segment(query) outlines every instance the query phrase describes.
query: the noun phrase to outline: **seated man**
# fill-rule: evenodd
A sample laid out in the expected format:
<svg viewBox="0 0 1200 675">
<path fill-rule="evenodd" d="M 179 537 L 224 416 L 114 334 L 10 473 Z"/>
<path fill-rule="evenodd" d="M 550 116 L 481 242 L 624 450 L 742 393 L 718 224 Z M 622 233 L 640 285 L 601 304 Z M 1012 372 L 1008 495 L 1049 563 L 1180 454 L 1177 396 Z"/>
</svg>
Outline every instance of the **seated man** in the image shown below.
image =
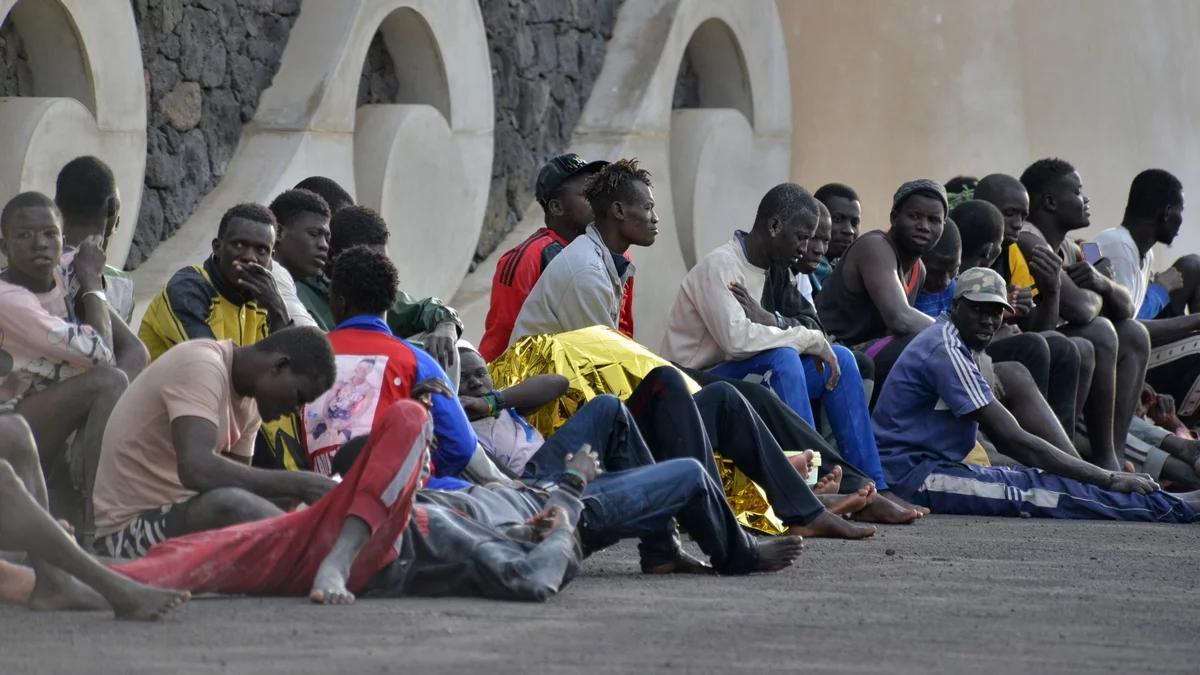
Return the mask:
<svg viewBox="0 0 1200 675">
<path fill-rule="evenodd" d="M 386 316 L 387 325 L 394 335 L 419 342 L 454 379 L 457 375 L 457 352 L 454 345 L 462 331 L 462 325 L 456 312 L 434 296 L 417 301 L 401 290 Z M 337 210 L 331 221 L 328 260 L 332 260 L 343 251 L 353 246 L 360 245 L 371 247 L 385 254 L 390 234 L 386 223 L 378 213 L 366 207 L 350 205 Z M 296 281 L 306 288 L 301 294 L 302 300 L 322 329 L 333 330 L 336 325 L 329 298 L 329 278 L 323 272 Z"/>
<path fill-rule="evenodd" d="M 586 198 L 584 189 L 587 179 L 606 165 L 605 161 L 586 162 L 573 153 L 554 157 L 541 168 L 537 179 L 535 197 L 544 212 L 545 225 L 516 247 L 500 255 L 494 275 L 484 333 L 479 346 L 480 352 L 489 362 L 499 356 L 508 346 L 517 315 L 534 285 L 548 265 L 563 249 L 584 232 L 593 219 L 592 210 Z M 618 324 L 621 332 L 632 337 L 632 278 L 626 288 Z"/>
<path fill-rule="evenodd" d="M 87 504 L 105 425 L 130 376 L 136 375 L 146 363 L 146 350 L 107 302 L 103 279 L 105 256 L 98 237 L 84 240 L 73 258 L 72 269 L 78 293 L 73 296 L 61 263 L 63 230 L 58 209 L 47 196 L 29 191 L 11 199 L 0 214 L 0 246 L 9 264 L 0 275 L 0 331 L 2 335 L 0 393 L 0 411 L 21 413 L 32 428 L 41 454 L 43 470 L 52 477 L 54 510 L 79 524 L 82 536 L 91 536 L 91 515 Z M 67 458 L 72 471 L 56 474 L 64 466 L 62 459 Z M 82 503 L 74 494 L 73 486 L 83 497 Z"/>
<path fill-rule="evenodd" d="M 312 191 L 294 189 L 282 193 L 272 201 L 270 208 L 278 223 L 278 232 L 271 269 L 276 286 L 294 326 L 317 326 L 316 322 L 298 296 L 295 279 L 303 279 L 318 275 L 322 272 L 328 259 L 330 231 L 329 227 L 330 211 L 324 199 Z"/>
<path fill-rule="evenodd" d="M 948 312 L 952 308 L 955 282 L 959 271 L 963 250 L 958 227 L 951 217 L 946 217 L 943 232 L 934 248 L 924 254 L 921 259 L 926 271 L 925 281 L 914 302 L 914 308 L 935 319 L 943 313 Z"/>
<path fill-rule="evenodd" d="M 696 462 L 682 461 L 639 468 L 637 474 L 622 470 L 598 481 L 587 494 L 602 504 L 585 512 L 584 539 L 599 548 L 626 536 L 642 534 L 637 527 L 656 533 L 667 531 L 670 520 L 680 508 L 691 518 L 689 528 L 714 559 L 714 566 L 722 570 L 748 572 L 759 562 L 769 567 L 793 557 L 789 543 L 761 547 L 741 532 L 719 489 Z M 357 374 L 366 359 L 373 362 L 361 379 L 368 385 L 361 394 L 367 404 L 357 408 L 349 428 L 354 436 L 376 437 L 375 429 L 380 422 L 378 408 L 388 409 L 394 401 L 405 395 L 412 382 L 431 380 L 446 382 L 446 376 L 428 354 L 392 336 L 381 318 L 391 303 L 398 279 L 396 269 L 382 253 L 359 245 L 341 253 L 334 262 L 330 301 L 340 326 L 329 335 L 344 372 Z M 476 452 L 476 437 L 462 408 L 454 398 L 434 397 L 430 407 L 437 444 L 432 457 L 433 475 L 425 486 L 456 491 L 470 486 L 460 478 L 487 458 L 485 451 Z M 337 434 L 327 434 L 337 416 L 326 403 L 334 392 L 313 404 L 305 414 L 307 435 L 316 467 L 343 465 L 344 454 L 351 451 Z M 566 459 L 560 453 L 554 475 L 541 474 L 553 482 Z M 524 506 L 544 506 L 528 501 L 536 496 L 531 493 L 518 498 Z M 512 483 L 501 474 L 487 482 Z M 666 562 L 676 563 L 673 548 Z M 712 506 L 718 500 L 725 510 Z"/>
<path fill-rule="evenodd" d="M 339 184 L 330 178 L 322 176 L 311 176 L 296 184 L 293 189 L 302 190 L 307 190 L 316 194 L 322 198 L 328 206 L 332 215 L 346 207 L 355 205 L 354 198 Z"/>
<path fill-rule="evenodd" d="M 670 314 L 661 354 L 687 367 L 711 369 L 716 375 L 765 383 L 812 427 L 815 423 L 810 399 L 819 399 L 824 405 L 840 449 L 847 460 L 865 471 L 882 491 L 888 489 L 869 427 L 865 390 L 852 351 L 844 346 L 832 348 L 821 331 L 800 326 L 782 327 L 778 318 L 760 307 L 758 301 L 765 288 L 768 267 L 792 265 L 805 255 L 818 218 L 818 203 L 800 186 L 788 183 L 770 189 L 760 203 L 752 230 L 748 233 L 737 231 L 733 239 L 704 258 L 686 275 Z"/>
<path fill-rule="evenodd" d="M 948 207 L 946 192 L 940 184 L 930 180 L 916 180 L 903 184 L 893 196 L 890 230 L 870 232 L 856 240 L 827 281 L 816 301 L 818 312 L 827 331 L 842 343 L 863 351 L 876 362 L 876 397 L 891 365 L 909 339 L 933 321 L 911 305 L 924 282 L 925 270 L 920 258 L 935 246 L 941 236 Z"/>
<path fill-rule="evenodd" d="M 819 187 L 813 196 L 829 210 L 831 218 L 831 232 L 829 246 L 822 260 L 811 274 L 814 295 L 819 292 L 830 275 L 845 253 L 858 237 L 861 220 L 861 205 L 858 195 L 851 187 L 838 183 L 830 183 Z"/>
<path fill-rule="evenodd" d="M 80 156 L 68 162 L 58 174 L 56 182 L 55 204 L 59 207 L 63 220 L 64 265 L 69 286 L 76 288 L 73 269 L 69 255 L 78 249 L 85 240 L 92 238 L 106 251 L 109 240 L 119 223 L 120 199 L 112 171 L 105 162 L 93 156 Z M 107 264 L 103 268 L 103 288 L 111 306 L 126 324 L 131 323 L 134 309 L 134 292 L 132 278 L 124 271 Z"/>
<path fill-rule="evenodd" d="M 692 458 L 705 468 L 715 484 L 722 482 L 714 456 L 714 449 L 763 488 L 776 514 L 793 535 L 859 538 L 872 535 L 875 529 L 849 526 L 834 516 L 849 515 L 880 518 L 883 511 L 873 507 L 874 487 L 868 484 L 852 495 L 814 495 L 746 401 L 728 384 L 718 383 L 704 387 L 692 400 L 678 371 L 668 365 L 650 371 L 629 397 L 629 408 L 613 395 L 599 395 L 585 404 L 547 441 L 518 411 L 537 409 L 566 392 L 568 380 L 560 375 L 540 375 L 497 392 L 480 353 L 460 345 L 465 367 L 459 396 L 483 447 L 512 473 L 533 481 L 561 470 L 563 453 L 582 443 L 598 451 L 604 470 L 617 471 L 671 459 Z M 644 571 L 657 566 L 646 557 L 657 552 L 665 565 L 679 550 L 644 540 L 642 550 Z"/>
<path fill-rule="evenodd" d="M 1022 429 L 1003 404 L 996 401 L 976 362 L 977 354 L 985 348 L 1000 325 L 1007 302 L 1007 288 L 1000 275 L 991 269 L 973 268 L 959 276 L 953 312 L 919 334 L 902 353 L 883 389 L 873 419 L 885 468 L 895 490 L 940 514 L 1114 519 L 1159 522 L 1194 522 L 1200 520 L 1200 492 L 1175 496 L 1161 491 L 1149 476 L 1105 470 L 1079 459 L 1063 433 L 1048 435 L 1045 440 Z M 973 446 L 980 427 L 1001 452 L 1024 466 L 1014 468 L 980 467 L 960 463 Z"/>
<path fill-rule="evenodd" d="M 0 561 L 0 602 L 18 602 L 40 610 L 112 609 L 119 620 L 155 620 L 170 613 L 189 598 L 189 594 L 161 590 L 133 582 L 109 570 L 78 547 L 48 513 L 47 492 L 33 435 L 24 420 L 19 415 L 0 415 L 0 550 L 28 553 L 28 567 Z"/>
<path fill-rule="evenodd" d="M 654 243 L 658 224 L 649 172 L 639 166 L 636 159 L 623 159 L 605 166 L 587 179 L 585 194 L 594 215 L 594 222 L 547 265 L 523 304 L 515 322 L 509 344 L 527 335 L 551 334 L 594 325 L 601 325 L 618 328 L 625 305 L 625 297 L 635 270 L 626 253 L 631 245 L 649 246 Z"/>
<path fill-rule="evenodd" d="M 1126 288 L 1110 280 L 1083 257 L 1080 247 L 1068 238 L 1068 232 L 1090 226 L 1090 216 L 1079 173 L 1068 163 L 1059 159 L 1042 159 L 1029 166 L 1019 179 L 1028 192 L 1031 206 L 1029 220 L 1018 237 L 1018 245 L 1031 270 L 1045 266 L 1037 260 L 1046 246 L 1059 258 L 1057 281 L 1043 270 L 1036 273 L 1037 303 L 1028 320 L 1039 324 L 1029 330 L 1047 330 L 1056 328 L 1066 336 L 1086 338 L 1093 346 L 1095 368 L 1090 391 L 1084 403 L 1084 417 L 1092 450 L 1092 462 L 1114 471 L 1123 467 L 1123 447 L 1145 375 L 1150 346 L 1146 329 L 1135 320 L 1136 309 Z"/>
<path fill-rule="evenodd" d="M 138 557 L 159 541 L 184 534 L 269 517 L 282 512 L 271 500 L 300 500 L 312 504 L 333 486 L 331 479 L 309 472 L 264 470 L 248 466 L 260 423 L 292 413 L 330 387 L 335 373 L 333 354 L 325 335 L 313 327 L 281 330 L 247 348 L 230 341 L 192 339 L 167 351 L 132 383 L 114 409 L 104 437 L 94 495 L 98 534 L 95 551 L 111 557 Z"/>
</svg>

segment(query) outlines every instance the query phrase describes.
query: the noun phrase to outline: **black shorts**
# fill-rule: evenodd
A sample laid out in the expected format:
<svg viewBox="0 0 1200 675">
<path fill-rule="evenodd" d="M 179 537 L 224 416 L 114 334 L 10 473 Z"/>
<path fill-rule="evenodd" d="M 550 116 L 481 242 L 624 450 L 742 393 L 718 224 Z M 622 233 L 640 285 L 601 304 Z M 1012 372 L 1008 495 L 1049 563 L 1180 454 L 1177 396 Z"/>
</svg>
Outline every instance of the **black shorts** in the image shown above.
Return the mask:
<svg viewBox="0 0 1200 675">
<path fill-rule="evenodd" d="M 94 552 L 98 555 L 113 558 L 137 558 L 145 555 L 154 545 L 172 537 L 183 535 L 183 516 L 185 503 L 176 503 L 143 512 L 122 528 L 110 534 L 96 537 L 93 544 Z"/>
</svg>

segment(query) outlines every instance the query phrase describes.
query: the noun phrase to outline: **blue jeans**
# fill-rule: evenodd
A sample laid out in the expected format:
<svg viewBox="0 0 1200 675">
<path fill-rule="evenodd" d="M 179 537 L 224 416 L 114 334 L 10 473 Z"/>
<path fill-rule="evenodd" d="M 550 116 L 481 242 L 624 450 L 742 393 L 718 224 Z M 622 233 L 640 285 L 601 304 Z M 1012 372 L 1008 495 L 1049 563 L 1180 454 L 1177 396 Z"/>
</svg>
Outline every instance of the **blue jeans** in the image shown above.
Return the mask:
<svg viewBox="0 0 1200 675">
<path fill-rule="evenodd" d="M 720 364 L 711 370 L 715 374 L 736 379 L 755 380 L 768 387 L 811 426 L 816 427 L 810 399 L 819 399 L 824 407 L 841 452 L 845 459 L 868 475 L 880 490 L 888 489 L 879 458 L 862 380 L 853 352 L 844 346 L 833 345 L 842 377 L 832 390 L 826 389 L 830 369 L 818 372 L 816 357 L 800 354 L 791 348 L 778 348 L 765 351 L 747 359 Z"/>
<path fill-rule="evenodd" d="M 673 561 L 679 548 L 675 520 L 682 524 L 719 572 L 733 574 L 750 572 L 757 557 L 757 542 L 741 529 L 720 487 L 697 461 L 686 459 L 666 461 L 656 464 L 630 411 L 613 395 L 601 395 L 588 402 L 542 445 L 526 465 L 523 478 L 536 482 L 559 479 L 564 468 L 565 458 L 587 442 L 598 455 L 604 472 L 589 484 L 583 496 L 585 507 L 580 523 L 581 539 L 586 551 L 595 551 L 628 537 L 641 537 L 639 548 L 643 564 L 651 565 Z"/>
</svg>

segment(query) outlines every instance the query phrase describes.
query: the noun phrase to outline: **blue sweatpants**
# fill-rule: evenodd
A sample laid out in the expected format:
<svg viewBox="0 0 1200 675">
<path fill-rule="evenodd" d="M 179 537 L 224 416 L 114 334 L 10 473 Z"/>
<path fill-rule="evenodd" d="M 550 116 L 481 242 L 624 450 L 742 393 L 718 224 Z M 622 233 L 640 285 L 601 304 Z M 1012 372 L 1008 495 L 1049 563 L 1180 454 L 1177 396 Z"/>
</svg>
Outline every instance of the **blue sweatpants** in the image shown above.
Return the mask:
<svg viewBox="0 0 1200 675">
<path fill-rule="evenodd" d="M 1188 523 L 1200 521 L 1200 514 L 1184 501 L 1162 490 L 1147 494 L 1112 492 L 1090 484 L 1029 468 L 984 467 L 947 463 L 936 465 L 914 493 L 901 495 L 915 503 L 929 508 L 935 513 L 1012 517 L 1023 516 L 1068 519 L 1096 519 L 1145 522 Z"/>
<path fill-rule="evenodd" d="M 770 349 L 744 360 L 723 363 L 711 369 L 713 373 L 726 377 L 759 382 L 773 391 L 811 426 L 816 427 L 810 399 L 820 399 L 844 459 L 868 475 L 880 490 L 889 489 L 881 467 L 861 375 L 852 351 L 840 345 L 834 345 L 833 349 L 839 363 L 841 378 L 832 391 L 825 388 L 830 371 L 818 372 L 816 357 L 800 354 L 793 348 Z"/>
</svg>

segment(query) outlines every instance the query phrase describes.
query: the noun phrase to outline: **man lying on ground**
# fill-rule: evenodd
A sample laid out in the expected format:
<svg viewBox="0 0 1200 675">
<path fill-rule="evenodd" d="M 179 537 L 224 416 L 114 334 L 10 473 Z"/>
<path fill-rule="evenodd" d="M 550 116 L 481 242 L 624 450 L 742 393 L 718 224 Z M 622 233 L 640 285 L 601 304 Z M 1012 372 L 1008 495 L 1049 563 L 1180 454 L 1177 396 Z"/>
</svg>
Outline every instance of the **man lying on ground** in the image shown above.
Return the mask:
<svg viewBox="0 0 1200 675">
<path fill-rule="evenodd" d="M 41 193 L 27 192 L 11 199 L 0 215 L 0 244 L 9 264 L 0 275 L 0 332 L 4 333 L 0 353 L 5 375 L 0 381 L 0 411 L 21 413 L 34 431 L 44 468 L 55 487 L 55 511 L 67 515 L 79 525 L 82 536 L 91 536 L 91 515 L 86 506 L 106 424 L 131 375 L 136 375 L 146 363 L 146 350 L 108 303 L 103 288 L 104 253 L 97 237 L 83 241 L 74 256 L 72 268 L 79 293 L 74 298 L 60 263 L 63 243 L 61 219 L 56 205 Z M 84 496 L 83 503 L 72 496 L 72 487 Z M 70 473 L 55 473 L 70 466 Z"/>
<path fill-rule="evenodd" d="M 999 327 L 1008 304 L 1006 284 L 996 271 L 974 267 L 959 276 L 953 312 L 919 334 L 904 351 L 884 386 L 873 419 L 884 465 L 894 488 L 907 498 L 931 508 L 935 513 L 1181 522 L 1200 521 L 1200 493 L 1173 495 L 1163 492 L 1148 475 L 1104 470 L 1079 458 L 1064 433 L 1045 434 L 1045 439 L 1026 432 L 994 395 L 975 361 Z M 1024 466 L 1013 468 L 971 466 L 960 463 L 973 446 L 980 427 L 1001 452 Z"/>
<path fill-rule="evenodd" d="M 334 485 L 330 479 L 310 472 L 265 470 L 248 466 L 260 423 L 291 413 L 329 388 L 336 372 L 329 340 L 316 327 L 284 329 L 246 348 L 229 341 L 191 340 L 172 348 L 147 368 L 126 391 L 115 407 L 104 437 L 94 495 L 98 534 L 95 551 L 111 557 L 141 556 L 156 543 L 179 535 L 268 517 L 282 513 L 272 500 L 299 500 L 312 504 Z"/>
<path fill-rule="evenodd" d="M 38 452 L 31 429 L 19 415 L 0 415 L 0 550 L 28 553 L 27 567 L 0 561 L 0 589 L 5 589 L 3 601 L 22 603 L 39 610 L 86 610 L 111 608 L 119 620 L 155 620 L 170 613 L 189 598 L 189 594 L 152 588 L 129 580 L 109 570 L 78 547 L 48 512 L 47 492 L 40 466 Z"/>
</svg>

